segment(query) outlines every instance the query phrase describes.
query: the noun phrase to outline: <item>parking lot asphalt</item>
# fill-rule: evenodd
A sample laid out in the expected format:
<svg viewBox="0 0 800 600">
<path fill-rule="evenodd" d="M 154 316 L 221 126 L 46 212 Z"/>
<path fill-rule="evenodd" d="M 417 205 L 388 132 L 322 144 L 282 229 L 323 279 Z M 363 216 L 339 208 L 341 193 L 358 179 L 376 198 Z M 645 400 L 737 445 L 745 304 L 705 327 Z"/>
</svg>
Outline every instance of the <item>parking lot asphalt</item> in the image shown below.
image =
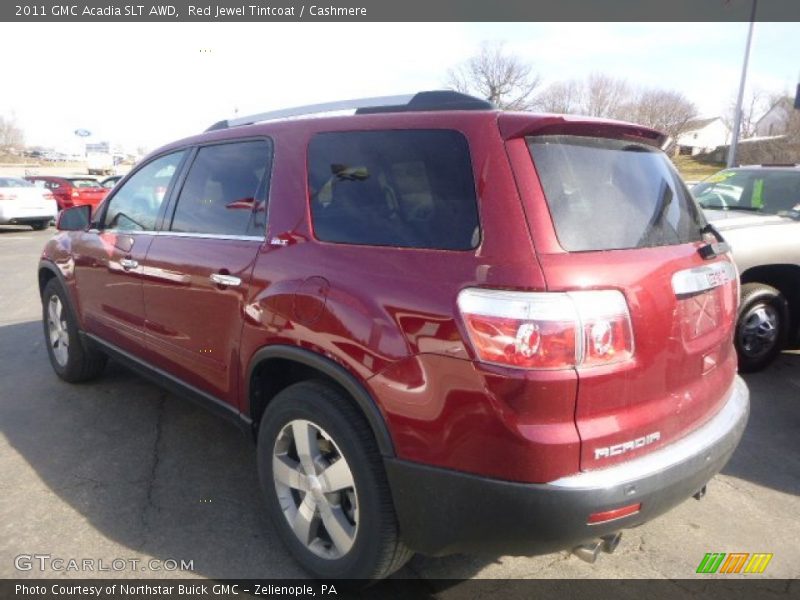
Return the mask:
<svg viewBox="0 0 800 600">
<path fill-rule="evenodd" d="M 238 430 L 192 404 L 171 395 L 112 362 L 101 380 L 83 385 L 68 385 L 57 378 L 47 362 L 35 270 L 41 249 L 53 232 L 0 227 L 0 522 L 0 577 L 109 577 L 290 578 L 306 576 L 286 553 L 262 510 L 251 443 Z M 700 501 L 689 499 L 673 511 L 641 527 L 625 532 L 618 550 L 590 565 L 565 552 L 539 557 L 454 556 L 443 558 L 416 557 L 396 576 L 411 578 L 695 578 L 696 568 L 706 552 L 770 552 L 774 557 L 761 577 L 798 578 L 800 568 L 800 353 L 784 353 L 769 370 L 746 377 L 752 393 L 751 419 L 742 442 L 729 465 L 709 484 L 707 496 Z M 40 570 L 35 560 L 30 570 L 18 570 L 16 556 L 37 554 L 54 558 L 101 561 L 108 567 L 115 558 L 128 562 L 123 570 L 100 572 Z M 141 570 L 150 559 L 193 561 L 191 571 Z"/>
</svg>

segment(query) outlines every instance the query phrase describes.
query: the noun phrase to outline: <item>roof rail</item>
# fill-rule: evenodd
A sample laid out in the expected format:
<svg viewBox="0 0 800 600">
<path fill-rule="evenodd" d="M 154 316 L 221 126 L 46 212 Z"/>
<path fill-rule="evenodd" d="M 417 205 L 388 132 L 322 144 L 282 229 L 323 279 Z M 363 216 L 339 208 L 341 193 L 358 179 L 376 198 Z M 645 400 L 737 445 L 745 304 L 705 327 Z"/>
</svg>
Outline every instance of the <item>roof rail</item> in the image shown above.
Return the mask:
<svg viewBox="0 0 800 600">
<path fill-rule="evenodd" d="M 496 107 L 490 102 L 465 94 L 448 90 L 421 91 L 415 94 L 365 98 L 301 106 L 272 111 L 220 121 L 209 127 L 206 132 L 267 121 L 307 115 L 355 109 L 357 114 L 421 111 L 460 110 L 491 110 Z"/>
</svg>

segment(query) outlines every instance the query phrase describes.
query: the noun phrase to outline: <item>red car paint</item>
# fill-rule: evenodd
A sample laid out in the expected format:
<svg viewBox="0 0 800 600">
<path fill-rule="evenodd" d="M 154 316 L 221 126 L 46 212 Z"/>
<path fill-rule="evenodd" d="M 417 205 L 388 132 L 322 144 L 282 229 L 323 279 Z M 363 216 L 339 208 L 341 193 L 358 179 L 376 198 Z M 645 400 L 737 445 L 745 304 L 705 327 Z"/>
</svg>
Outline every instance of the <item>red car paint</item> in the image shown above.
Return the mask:
<svg viewBox="0 0 800 600">
<path fill-rule="evenodd" d="M 180 236 L 163 229 L 158 236 L 109 232 L 59 233 L 45 248 L 43 260 L 57 266 L 69 290 L 82 328 L 249 417 L 256 393 L 248 376 L 258 350 L 281 344 L 301 348 L 341 365 L 372 396 L 388 429 L 397 459 L 508 481 L 543 483 L 628 461 L 666 447 L 714 417 L 734 382 L 737 362 L 732 347 L 736 291 L 731 283 L 686 300 L 675 297 L 671 277 L 678 271 L 732 260 L 725 254 L 706 261 L 697 252 L 703 241 L 627 250 L 566 252 L 559 243 L 541 183 L 523 136 L 555 133 L 636 140 L 651 145 L 662 140 L 657 132 L 636 126 L 587 119 L 499 113 L 445 111 L 324 118 L 267 123 L 206 133 L 162 148 L 155 155 L 200 144 L 269 136 L 275 148 L 270 187 L 268 224 L 263 240 L 212 239 Z M 472 252 L 325 243 L 316 239 L 311 223 L 306 169 L 308 142 L 319 132 L 399 129 L 455 129 L 468 139 L 483 237 Z M 632 359 L 604 366 L 541 370 L 515 368 L 478 361 L 457 305 L 458 294 L 466 288 L 551 292 L 582 290 L 619 290 L 629 306 L 635 350 Z M 215 273 L 238 276 L 244 285 L 229 289 L 208 280 Z M 642 438 L 652 441 L 604 458 L 602 450 Z M 710 328 L 695 327 L 705 302 L 715 307 Z M 123 259 L 139 263 L 129 271 L 119 265 Z"/>
<path fill-rule="evenodd" d="M 96 186 L 87 187 L 74 185 L 76 181 L 85 181 L 91 178 L 81 177 L 33 176 L 26 176 L 25 179 L 38 185 L 43 185 L 55 196 L 59 211 L 72 206 L 90 205 L 95 209 L 105 197 L 109 190 L 102 187 L 98 182 Z"/>
</svg>

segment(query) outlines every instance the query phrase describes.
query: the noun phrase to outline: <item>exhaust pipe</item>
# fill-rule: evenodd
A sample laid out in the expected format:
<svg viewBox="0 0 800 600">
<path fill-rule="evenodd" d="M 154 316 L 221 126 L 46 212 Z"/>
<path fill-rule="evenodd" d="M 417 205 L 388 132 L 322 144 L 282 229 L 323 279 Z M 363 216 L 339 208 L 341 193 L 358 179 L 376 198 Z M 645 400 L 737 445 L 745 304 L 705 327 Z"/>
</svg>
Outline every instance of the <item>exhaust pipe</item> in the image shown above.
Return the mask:
<svg viewBox="0 0 800 600">
<path fill-rule="evenodd" d="M 614 533 L 602 536 L 592 541 L 578 546 L 572 549 L 572 553 L 581 560 L 590 564 L 595 564 L 598 555 L 601 551 L 610 554 L 614 552 L 618 546 L 622 536 L 621 532 Z"/>
</svg>

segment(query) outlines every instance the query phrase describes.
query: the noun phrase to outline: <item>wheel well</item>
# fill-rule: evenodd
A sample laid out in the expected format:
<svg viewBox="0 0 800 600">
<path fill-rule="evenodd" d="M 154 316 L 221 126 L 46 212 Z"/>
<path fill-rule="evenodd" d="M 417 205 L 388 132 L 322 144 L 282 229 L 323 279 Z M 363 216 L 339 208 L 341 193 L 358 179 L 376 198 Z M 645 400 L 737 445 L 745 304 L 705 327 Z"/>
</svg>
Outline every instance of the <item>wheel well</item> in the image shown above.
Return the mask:
<svg viewBox="0 0 800 600">
<path fill-rule="evenodd" d="M 40 298 L 43 293 L 45 287 L 51 279 L 55 278 L 57 276 L 50 269 L 46 268 L 41 268 L 38 272 L 38 278 Z"/>
<path fill-rule="evenodd" d="M 800 266 L 792 265 L 764 265 L 749 269 L 741 274 L 741 284 L 752 283 L 763 283 L 775 288 L 781 292 L 786 299 L 788 304 L 790 321 L 789 328 L 791 341 L 796 338 L 800 324 Z"/>
<path fill-rule="evenodd" d="M 324 382 L 340 391 L 364 417 L 371 429 L 382 454 L 389 456 L 394 456 L 393 444 L 387 428 L 378 408 L 360 384 L 340 367 L 332 362 L 312 354 L 311 361 L 305 352 L 298 350 L 298 360 L 284 356 L 275 356 L 264 358 L 255 364 L 250 373 L 248 398 L 249 402 L 249 415 L 255 436 L 261 419 L 271 400 L 286 387 L 299 382 L 313 380 Z"/>
</svg>

